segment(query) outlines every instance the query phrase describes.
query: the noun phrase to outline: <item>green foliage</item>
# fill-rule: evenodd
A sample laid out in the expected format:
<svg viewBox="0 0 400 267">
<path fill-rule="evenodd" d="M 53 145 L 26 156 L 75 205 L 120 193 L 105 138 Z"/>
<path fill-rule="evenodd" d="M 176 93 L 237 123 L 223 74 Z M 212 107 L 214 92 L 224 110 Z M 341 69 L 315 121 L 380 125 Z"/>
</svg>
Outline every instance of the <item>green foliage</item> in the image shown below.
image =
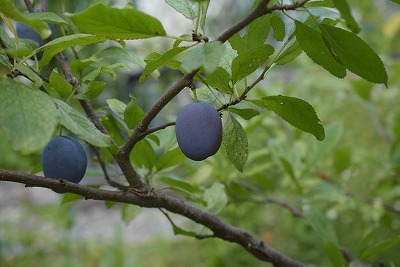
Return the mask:
<svg viewBox="0 0 400 267">
<path fill-rule="evenodd" d="M 226 151 L 228 157 L 236 168 L 243 173 L 244 164 L 245 166 L 248 156 L 248 142 L 246 133 L 242 126 L 232 114 L 228 113 L 228 115 L 224 123 L 223 128 L 223 144 Z"/>
<path fill-rule="evenodd" d="M 400 66 L 396 60 L 396 22 L 385 17 L 393 11 L 372 12 L 369 1 L 309 1 L 300 9 L 289 11 L 278 11 L 259 17 L 223 43 L 212 40 L 231 25 L 223 25 L 227 20 L 237 21 L 249 11 L 233 8 L 246 4 L 232 1 L 232 9 L 244 14 L 230 17 L 231 12 L 207 16 L 210 1 L 166 0 L 170 11 L 193 24 L 193 31 L 181 31 L 177 37 L 167 34 L 160 20 L 128 5 L 122 8 L 113 7 L 108 0 L 49 2 L 50 12 L 29 14 L 12 1 L 0 0 L 3 23 L 0 28 L 0 37 L 4 44 L 0 52 L 0 151 L 0 169 L 8 168 L 40 171 L 38 154 L 52 136 L 66 129 L 84 141 L 100 149 L 100 154 L 112 178 L 126 184 L 112 157 L 135 133 L 147 112 L 161 110 L 149 126 L 138 130 L 141 134 L 129 156 L 130 162 L 144 181 L 156 191 L 168 189 L 176 197 L 210 211 L 235 226 L 244 228 L 281 251 L 302 261 L 317 263 L 322 266 L 343 266 L 348 264 L 340 249 L 346 248 L 355 259 L 374 266 L 382 262 L 396 267 L 399 262 L 399 194 L 398 176 L 400 168 L 400 111 L 398 107 Z M 27 266 L 42 257 L 37 266 L 95 265 L 114 266 L 186 266 L 198 261 L 208 266 L 259 266 L 258 262 L 239 248 L 209 240 L 199 243 L 185 239 L 175 243 L 157 240 L 149 245 L 127 246 L 120 240 L 109 248 L 100 245 L 104 242 L 92 241 L 88 246 L 67 238 L 65 247 L 55 242 L 30 248 L 38 240 L 31 231 L 23 241 L 11 234 L 0 241 L 0 257 L 7 255 L 6 242 L 23 242 L 23 252 L 6 259 L 5 266 Z M 224 123 L 223 146 L 218 153 L 202 162 L 189 161 L 177 146 L 173 126 L 176 115 L 190 93 L 197 100 L 212 103 L 221 112 Z M 51 41 L 39 48 L 27 40 L 17 40 L 13 21 L 23 22 L 32 27 L 44 38 L 50 35 L 47 22 L 57 24 L 57 33 Z M 192 237 L 209 232 L 200 225 L 171 222 L 171 233 Z M 85 115 L 78 103 L 92 103 L 96 115 L 110 134 L 103 134 Z M 189 90 L 174 91 L 168 90 L 182 75 L 197 71 Z M 68 59 L 73 77 L 65 77 L 53 58 L 61 51 Z M 120 206 L 123 221 L 128 224 L 138 216 L 140 208 L 124 204 Z M 97 156 L 92 158 L 89 174 L 104 183 Z M 67 192 L 63 197 L 61 210 L 82 198 Z M 39 63 L 29 58 L 42 50 L 43 56 Z M 57 261 L 42 252 L 54 250 Z M 53 215 L 59 221 L 70 213 Z M 171 99 L 166 106 L 157 100 Z M 116 203 L 106 202 L 108 209 Z M 70 227 L 70 217 L 64 227 Z M 384 90 L 383 85 L 392 89 Z"/>
<path fill-rule="evenodd" d="M 271 96 L 265 97 L 260 100 L 256 100 L 251 102 L 263 108 L 265 108 L 274 112 L 279 116 L 292 125 L 306 132 L 313 134 L 318 140 L 322 141 L 325 137 L 324 129 L 312 106 L 304 100 L 292 97 L 279 95 L 277 96 Z"/>
<path fill-rule="evenodd" d="M 135 39 L 148 38 L 165 35 L 166 33 L 161 23 L 157 19 L 137 10 L 136 10 L 129 6 L 121 9 L 107 7 L 102 4 L 97 4 L 84 11 L 71 16 L 70 18 L 81 31 L 99 36 L 106 37 L 110 39 Z"/>
<path fill-rule="evenodd" d="M 11 142 L 14 149 L 23 153 L 28 154 L 43 148 L 54 132 L 58 121 L 58 116 L 56 108 L 50 97 L 42 92 L 33 90 L 19 82 L 6 78 L 0 82 L 0 115 L 1 127 Z"/>
</svg>

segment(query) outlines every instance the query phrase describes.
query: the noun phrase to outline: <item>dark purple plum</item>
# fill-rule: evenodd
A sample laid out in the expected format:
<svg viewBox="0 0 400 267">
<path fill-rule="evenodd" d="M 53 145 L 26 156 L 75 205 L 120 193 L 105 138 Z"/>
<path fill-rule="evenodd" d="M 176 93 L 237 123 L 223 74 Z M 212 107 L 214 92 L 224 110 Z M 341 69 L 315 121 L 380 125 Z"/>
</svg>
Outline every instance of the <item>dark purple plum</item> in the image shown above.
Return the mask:
<svg viewBox="0 0 400 267">
<path fill-rule="evenodd" d="M 75 138 L 67 136 L 55 136 L 51 140 L 44 149 L 42 156 L 42 162 L 43 172 L 46 177 L 57 179 L 61 179 L 61 178 L 74 183 L 78 183 L 81 181 L 85 174 L 87 166 L 87 157 L 83 147 Z"/>
<path fill-rule="evenodd" d="M 201 161 L 215 154 L 220 148 L 222 140 L 222 121 L 219 113 L 211 104 L 203 102 L 193 103 L 184 106 L 179 112 L 176 121 L 176 136 L 178 144 L 183 153 L 189 158 L 196 161 Z"/>
<path fill-rule="evenodd" d="M 41 38 L 38 33 L 28 26 L 22 23 L 17 23 L 16 26 L 16 31 L 19 38 L 23 38 L 32 40 L 38 43 L 39 47 L 44 45 L 45 42 Z M 55 25 L 50 23 L 48 25 L 50 28 L 53 34 L 54 34 L 55 30 Z M 40 60 L 43 54 L 43 52 L 42 51 L 37 54 L 38 59 Z"/>
</svg>

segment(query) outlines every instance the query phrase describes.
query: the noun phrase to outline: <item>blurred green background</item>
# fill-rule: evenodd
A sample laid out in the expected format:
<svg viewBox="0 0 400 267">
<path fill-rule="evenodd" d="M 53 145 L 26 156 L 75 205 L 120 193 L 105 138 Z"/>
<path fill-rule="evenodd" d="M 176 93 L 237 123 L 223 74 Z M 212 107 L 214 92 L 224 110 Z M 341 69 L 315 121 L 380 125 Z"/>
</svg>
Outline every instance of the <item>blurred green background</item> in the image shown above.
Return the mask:
<svg viewBox="0 0 400 267">
<path fill-rule="evenodd" d="M 325 249 L 321 232 L 336 236 L 340 245 L 354 257 L 361 258 L 372 266 L 400 266 L 399 243 L 400 221 L 400 7 L 389 1 L 349 1 L 354 15 L 362 29 L 360 36 L 378 52 L 385 64 L 389 77 L 389 88 L 369 83 L 349 73 L 345 79 L 337 79 L 315 64 L 303 54 L 287 65 L 272 68 L 265 80 L 250 94 L 249 99 L 268 95 L 281 94 L 302 98 L 313 105 L 326 130 L 327 139 L 320 143 L 311 135 L 298 131 L 268 111 L 247 121 L 239 119 L 248 134 L 250 155 L 244 173 L 237 172 L 229 162 L 222 149 L 213 157 L 201 163 L 187 161 L 176 169 L 169 169 L 158 176 L 151 177 L 155 186 L 160 185 L 163 178 L 181 179 L 197 189 L 190 194 L 181 193 L 196 204 L 202 205 L 196 198 L 217 181 L 225 187 L 229 202 L 219 215 L 227 222 L 243 228 L 279 250 L 299 260 L 326 266 L 332 265 Z M 159 210 L 145 210 L 118 204 L 108 208 L 104 203 L 91 201 L 68 201 L 69 195 L 61 196 L 49 190 L 25 188 L 21 185 L 0 182 L 0 267 L 48 266 L 261 266 L 260 262 L 237 245 L 210 239 L 201 241 L 186 237 L 174 237 L 171 225 Z M 158 81 L 151 80 L 142 85 L 136 83 L 137 73 L 121 73 L 117 80 L 103 77 L 115 89 L 103 93 L 103 98 L 116 97 L 123 100 L 133 91 L 144 109 L 148 108 L 165 89 L 180 76 L 173 72 L 162 73 Z M 247 11 L 248 7 L 235 1 L 225 0 L 217 5 L 209 20 L 209 36 L 214 37 Z M 32 166 L 40 164 L 40 155 L 23 156 L 12 151 L 4 136 L 0 131 L 0 168 L 31 171 Z M 152 50 L 165 51 L 169 42 L 147 40 L 130 47 L 142 58 Z M 173 120 L 179 107 L 188 100 L 186 91 L 166 109 L 158 122 Z M 91 184 L 102 179 L 98 167 L 93 162 L 83 183 Z M 167 148 L 175 145 L 173 127 L 157 134 Z M 136 1 L 137 6 L 156 17 L 164 1 L 154 1 L 153 6 Z M 182 228 L 198 232 L 205 230 L 179 217 L 171 217 Z M 231 17 L 216 16 L 218 9 L 231 8 Z M 383 241 L 381 248 L 391 242 L 397 244 L 386 250 L 370 250 Z M 319 230 L 312 227 L 312 219 L 328 228 Z M 303 212 L 309 209 L 323 216 L 309 216 Z M 162 19 L 174 21 L 174 15 L 166 16 Z M 104 106 L 104 99 L 99 98 L 98 107 Z"/>
</svg>

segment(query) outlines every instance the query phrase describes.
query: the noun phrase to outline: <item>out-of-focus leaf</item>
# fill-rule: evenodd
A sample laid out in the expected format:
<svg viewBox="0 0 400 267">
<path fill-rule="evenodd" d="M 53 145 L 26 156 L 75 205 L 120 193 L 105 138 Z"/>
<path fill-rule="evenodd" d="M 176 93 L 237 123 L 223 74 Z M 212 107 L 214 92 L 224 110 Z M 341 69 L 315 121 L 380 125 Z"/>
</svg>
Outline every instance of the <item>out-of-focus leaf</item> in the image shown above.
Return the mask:
<svg viewBox="0 0 400 267">
<path fill-rule="evenodd" d="M 212 73 L 217 69 L 221 59 L 225 51 L 225 47 L 222 43 L 214 41 L 216 42 L 211 42 L 203 44 L 204 43 L 200 43 L 193 48 L 189 50 L 182 62 L 182 68 L 187 72 L 191 72 L 197 69 L 202 68 L 204 69 L 206 73 Z"/>
<path fill-rule="evenodd" d="M 175 166 L 181 163 L 186 160 L 186 157 L 179 148 L 175 148 L 175 149 L 169 151 L 160 156 L 157 160 L 156 165 L 157 170 L 161 170 L 167 168 Z"/>
<path fill-rule="evenodd" d="M 206 190 L 205 190 L 203 198 L 206 201 L 207 205 L 207 210 L 215 214 L 219 213 L 226 205 L 228 200 L 226 194 L 224 185 L 218 182 L 215 182 L 211 187 Z"/>
<path fill-rule="evenodd" d="M 155 166 L 156 158 L 155 152 L 153 148 L 150 143 L 145 139 L 143 139 L 137 143 L 134 147 L 130 155 L 130 159 L 133 164 L 138 167 L 143 167 L 149 170 L 150 170 Z"/>
<path fill-rule="evenodd" d="M 365 261 L 366 261 L 371 257 L 378 254 L 395 246 L 398 244 L 400 244 L 400 235 L 398 235 L 380 242 L 376 244 L 364 251 L 360 259 L 360 260 Z"/>
<path fill-rule="evenodd" d="M 138 125 L 145 115 L 145 112 L 137 105 L 136 98 L 133 97 L 129 103 L 127 104 L 123 114 L 124 121 L 125 121 L 128 128 L 132 129 Z"/>
<path fill-rule="evenodd" d="M 229 111 L 238 115 L 244 119 L 247 120 L 249 120 L 254 117 L 260 114 L 260 112 L 259 111 L 255 109 L 245 108 L 240 109 L 238 108 L 229 107 Z"/>
<path fill-rule="evenodd" d="M 123 204 L 121 208 L 121 212 L 122 220 L 126 223 L 124 224 L 128 224 L 139 215 L 142 210 L 141 207 L 135 205 L 129 204 Z"/>
<path fill-rule="evenodd" d="M 56 107 L 49 96 L 40 91 L 32 89 L 21 83 L 8 78 L 6 78 L 0 81 L 0 128 L 3 129 L 11 143 L 13 149 L 27 154 L 41 150 L 51 137 L 59 121 L 59 117 Z"/>
<path fill-rule="evenodd" d="M 164 1 L 178 12 L 185 16 L 187 18 L 191 20 L 195 20 L 193 19 L 197 18 L 198 11 L 198 4 L 189 0 L 166 0 Z"/>
</svg>

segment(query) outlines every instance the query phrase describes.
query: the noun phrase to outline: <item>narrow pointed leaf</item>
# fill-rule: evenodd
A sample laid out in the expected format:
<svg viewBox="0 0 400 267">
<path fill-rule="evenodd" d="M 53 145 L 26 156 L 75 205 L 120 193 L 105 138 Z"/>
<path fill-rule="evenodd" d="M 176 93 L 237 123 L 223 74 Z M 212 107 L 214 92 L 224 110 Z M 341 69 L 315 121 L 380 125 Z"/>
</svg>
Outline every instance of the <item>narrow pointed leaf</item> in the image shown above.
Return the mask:
<svg viewBox="0 0 400 267">
<path fill-rule="evenodd" d="M 346 0 L 333 0 L 334 4 L 336 7 L 340 12 L 342 17 L 346 22 L 347 26 L 351 29 L 351 31 L 355 33 L 359 33 L 360 31 L 360 29 L 357 23 L 351 13 L 350 7 L 349 6 Z"/>
<path fill-rule="evenodd" d="M 321 34 L 321 33 L 309 27 L 298 21 L 295 21 L 296 28 L 295 32 L 297 40 L 300 46 L 311 59 L 317 64 L 321 66 L 328 71 L 333 75 L 340 78 L 344 78 L 346 75 L 346 68 L 339 63 L 334 57 L 325 43 Z"/>
<path fill-rule="evenodd" d="M 267 109 L 275 113 L 287 122 L 303 131 L 313 134 L 318 140 L 322 141 L 325 137 L 325 132 L 323 127 L 320 123 L 320 121 L 313 107 L 307 102 L 301 99 L 287 96 L 277 95 L 279 96 L 273 96 L 265 97 L 260 100 L 250 101 L 259 106 Z"/>
<path fill-rule="evenodd" d="M 237 121 L 235 117 L 229 114 L 223 126 L 223 144 L 225 148 L 227 155 L 229 159 L 236 168 L 241 172 L 243 172 L 244 165 L 246 164 L 248 157 L 248 142 L 247 135 L 241 124 Z"/>
<path fill-rule="evenodd" d="M 327 25 L 323 24 L 320 26 L 321 32 L 324 38 L 344 66 L 352 72 L 368 81 L 375 83 L 381 83 L 387 86 L 388 78 L 385 68 L 381 59 L 371 48 L 368 44 L 364 42 L 361 38 L 354 34 L 345 30 Z"/>
</svg>

